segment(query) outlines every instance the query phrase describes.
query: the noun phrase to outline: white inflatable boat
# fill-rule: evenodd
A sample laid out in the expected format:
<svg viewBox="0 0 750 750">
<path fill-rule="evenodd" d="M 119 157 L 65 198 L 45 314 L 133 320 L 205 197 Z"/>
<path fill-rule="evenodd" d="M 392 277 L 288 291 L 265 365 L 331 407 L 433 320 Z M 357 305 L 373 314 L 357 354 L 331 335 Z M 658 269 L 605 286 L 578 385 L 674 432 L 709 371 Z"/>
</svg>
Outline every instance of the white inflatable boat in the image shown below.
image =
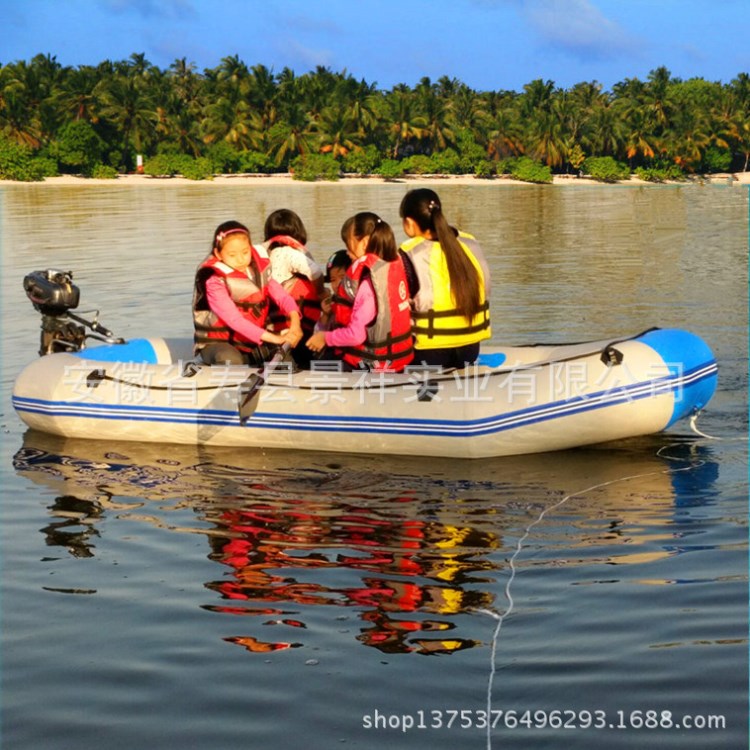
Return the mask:
<svg viewBox="0 0 750 750">
<path fill-rule="evenodd" d="M 477 458 L 551 451 L 659 432 L 703 408 L 716 390 L 717 366 L 709 347 L 698 337 L 683 330 L 654 329 L 632 337 L 566 345 L 486 348 L 476 366 L 445 372 L 415 368 L 402 374 L 346 373 L 323 367 L 295 372 L 283 362 L 257 372 L 247 367 L 201 366 L 193 361 L 191 339 L 150 338 L 44 355 L 25 367 L 14 384 L 13 405 L 24 422 L 37 431 L 76 438 L 267 448 L 286 448 L 347 452 Z"/>
</svg>

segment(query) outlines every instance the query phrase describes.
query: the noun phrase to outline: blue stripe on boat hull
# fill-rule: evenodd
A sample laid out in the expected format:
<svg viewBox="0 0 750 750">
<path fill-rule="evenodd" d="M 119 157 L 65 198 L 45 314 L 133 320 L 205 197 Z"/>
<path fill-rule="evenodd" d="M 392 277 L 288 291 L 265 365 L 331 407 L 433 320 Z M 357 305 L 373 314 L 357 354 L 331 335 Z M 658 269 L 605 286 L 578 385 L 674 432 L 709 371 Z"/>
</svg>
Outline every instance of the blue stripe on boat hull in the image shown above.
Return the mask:
<svg viewBox="0 0 750 750">
<path fill-rule="evenodd" d="M 564 417 L 669 393 L 675 393 L 675 408 L 669 424 L 703 405 L 715 389 L 717 364 L 711 359 L 691 369 L 662 378 L 596 393 L 574 399 L 546 404 L 474 420 L 456 420 L 377 418 L 356 416 L 346 417 L 319 415 L 282 415 L 257 411 L 246 425 L 251 428 L 363 433 L 466 438 L 484 436 Z M 207 410 L 77 403 L 64 401 L 52 402 L 14 396 L 13 405 L 20 412 L 66 418 L 97 419 L 213 426 L 238 427 L 238 413 L 232 410 Z"/>
</svg>

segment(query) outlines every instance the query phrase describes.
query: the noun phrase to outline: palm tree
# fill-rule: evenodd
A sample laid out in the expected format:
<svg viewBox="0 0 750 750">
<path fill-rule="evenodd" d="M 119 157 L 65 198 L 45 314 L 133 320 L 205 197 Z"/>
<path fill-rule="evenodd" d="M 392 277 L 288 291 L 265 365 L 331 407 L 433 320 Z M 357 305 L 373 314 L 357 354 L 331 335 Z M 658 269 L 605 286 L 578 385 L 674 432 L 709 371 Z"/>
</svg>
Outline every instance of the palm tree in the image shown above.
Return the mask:
<svg viewBox="0 0 750 750">
<path fill-rule="evenodd" d="M 80 66 L 79 68 L 70 70 L 62 80 L 51 98 L 62 119 L 72 118 L 75 122 L 80 120 L 96 124 L 99 119 L 99 109 L 94 90 L 101 78 L 96 69 L 90 66 Z"/>
<path fill-rule="evenodd" d="M 643 103 L 654 119 L 656 126 L 660 131 L 657 135 L 668 130 L 674 107 L 672 99 L 671 76 L 670 72 L 666 67 L 662 66 L 650 72 L 648 76 L 648 82 L 644 89 Z"/>
<path fill-rule="evenodd" d="M 460 84 L 449 100 L 449 106 L 451 117 L 451 122 L 454 124 L 456 129 L 463 128 L 476 129 L 483 118 L 483 114 L 480 99 L 477 92 L 464 84 Z"/>
<path fill-rule="evenodd" d="M 627 116 L 622 117 L 625 123 L 625 143 L 626 155 L 632 166 L 633 160 L 639 157 L 646 161 L 653 159 L 660 147 L 658 142 L 653 135 L 648 113 L 639 107 L 628 112 Z"/>
<path fill-rule="evenodd" d="M 23 61 L 4 66 L 0 71 L 0 132 L 13 141 L 31 148 L 37 148 L 41 145 L 44 135 L 39 109 L 39 91 L 34 70 Z"/>
<path fill-rule="evenodd" d="M 666 152 L 681 169 L 692 171 L 701 164 L 706 149 L 711 141 L 711 137 L 707 131 L 705 114 L 694 108 L 682 106 L 676 109 L 672 117 L 673 126 L 665 137 Z"/>
<path fill-rule="evenodd" d="M 184 57 L 175 60 L 169 67 L 169 76 L 172 92 L 183 108 L 187 108 L 194 112 L 200 107 L 200 100 L 201 78 L 196 72 L 196 67 L 194 63 L 189 63 Z"/>
<path fill-rule="evenodd" d="M 288 163 L 298 155 L 302 155 L 310 151 L 310 142 L 312 138 L 312 120 L 307 112 L 300 102 L 289 102 L 285 103 L 279 119 L 271 128 L 267 134 L 269 141 L 269 152 L 278 167 Z"/>
<path fill-rule="evenodd" d="M 315 124 L 315 129 L 319 134 L 319 150 L 323 153 L 330 153 L 336 158 L 345 156 L 354 149 L 360 146 L 359 132 L 348 110 L 344 104 L 334 104 L 323 109 Z"/>
<path fill-rule="evenodd" d="M 201 127 L 204 142 L 210 144 L 223 140 L 235 146 L 240 150 L 252 148 L 256 145 L 258 132 L 260 128 L 260 119 L 247 102 L 242 100 L 236 101 L 222 96 L 215 100 L 205 109 Z"/>
<path fill-rule="evenodd" d="M 246 64 L 240 59 L 238 55 L 223 57 L 217 70 L 217 80 L 228 84 L 230 89 L 235 90 L 239 96 L 244 96 L 248 93 L 250 86 L 250 73 Z"/>
<path fill-rule="evenodd" d="M 491 123 L 487 136 L 487 154 L 490 159 L 502 159 L 523 154 L 525 150 L 522 135 L 522 129 L 520 120 L 515 109 L 511 107 L 507 107 L 497 112 Z"/>
<path fill-rule="evenodd" d="M 406 87 L 396 87 L 386 98 L 391 122 L 388 129 L 393 143 L 392 150 L 392 158 L 397 158 L 403 146 L 411 141 L 423 138 L 427 131 L 427 124 L 425 118 L 416 112 L 416 101 L 412 92 Z"/>
<path fill-rule="evenodd" d="M 444 150 L 454 143 L 455 134 L 448 122 L 449 113 L 446 100 L 437 94 L 437 88 L 432 85 L 429 78 L 423 78 L 415 90 L 418 109 L 425 122 L 425 138 L 431 152 Z"/>
<path fill-rule="evenodd" d="M 157 117 L 156 109 L 149 90 L 136 78 L 116 74 L 114 77 L 102 80 L 96 87 L 94 92 L 99 103 L 102 118 L 116 128 L 120 135 L 122 147 L 127 154 L 133 147 L 136 153 L 144 153 L 154 134 Z"/>
<path fill-rule="evenodd" d="M 272 71 L 262 65 L 255 65 L 251 70 L 249 86 L 248 101 L 258 114 L 262 128 L 267 129 L 276 121 L 277 117 L 276 101 L 277 87 L 276 81 Z"/>
<path fill-rule="evenodd" d="M 586 122 L 580 141 L 581 147 L 589 154 L 593 156 L 610 156 L 617 158 L 624 155 L 624 146 L 626 139 L 626 125 L 614 102 L 600 103 L 590 115 Z"/>
<path fill-rule="evenodd" d="M 544 162 L 552 169 L 560 168 L 566 163 L 568 151 L 568 142 L 558 106 L 549 111 L 541 110 L 531 124 L 526 139 L 526 152 L 532 155 L 534 159 Z"/>
<path fill-rule="evenodd" d="M 554 82 L 550 80 L 544 81 L 540 79 L 536 79 L 523 86 L 524 92 L 519 98 L 520 112 L 523 120 L 532 119 L 541 111 L 547 111 L 551 110 L 553 95 L 555 91 Z"/>
</svg>

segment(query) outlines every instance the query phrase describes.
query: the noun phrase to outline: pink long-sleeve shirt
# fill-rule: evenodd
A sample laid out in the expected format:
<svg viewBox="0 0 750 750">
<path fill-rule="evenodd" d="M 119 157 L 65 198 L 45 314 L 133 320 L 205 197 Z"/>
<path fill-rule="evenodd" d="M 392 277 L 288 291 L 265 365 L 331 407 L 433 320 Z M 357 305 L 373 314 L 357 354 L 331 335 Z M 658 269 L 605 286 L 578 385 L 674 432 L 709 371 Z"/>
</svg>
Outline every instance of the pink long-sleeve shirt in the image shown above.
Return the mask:
<svg viewBox="0 0 750 750">
<path fill-rule="evenodd" d="M 325 342 L 328 347 L 335 347 L 360 346 L 366 341 L 366 327 L 376 319 L 377 309 L 374 290 L 370 281 L 367 280 L 359 285 L 354 301 L 350 320 L 347 326 L 328 331 L 325 335 Z"/>
<path fill-rule="evenodd" d="M 241 312 L 232 299 L 226 285 L 221 277 L 213 274 L 206 282 L 206 298 L 211 311 L 224 321 L 229 327 L 253 343 L 260 344 L 265 329 L 253 323 L 243 316 Z M 268 283 L 266 288 L 269 296 L 278 306 L 285 315 L 295 312 L 299 313 L 299 309 L 295 301 L 283 288 L 279 283 L 271 279 Z"/>
</svg>

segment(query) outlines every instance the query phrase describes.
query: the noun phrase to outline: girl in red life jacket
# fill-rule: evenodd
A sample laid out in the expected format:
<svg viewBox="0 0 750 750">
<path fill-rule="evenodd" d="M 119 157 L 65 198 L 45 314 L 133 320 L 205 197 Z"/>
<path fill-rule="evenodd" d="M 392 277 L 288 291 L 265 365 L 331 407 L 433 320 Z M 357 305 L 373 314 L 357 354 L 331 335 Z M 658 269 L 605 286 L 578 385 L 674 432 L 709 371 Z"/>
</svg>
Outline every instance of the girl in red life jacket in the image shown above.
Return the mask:
<svg viewBox="0 0 750 750">
<path fill-rule="evenodd" d="M 195 350 L 207 364 L 241 364 L 260 365 L 274 352 L 267 345 L 297 344 L 302 336 L 300 311 L 293 299 L 279 284 L 271 279 L 268 259 L 262 257 L 252 245 L 249 230 L 239 222 L 229 221 L 218 226 L 215 232 L 211 252 L 196 271 L 193 305 Z M 269 305 L 272 299 L 289 320 L 289 328 L 281 333 L 276 333 L 265 328 Z"/>
<path fill-rule="evenodd" d="M 288 209 L 279 209 L 268 215 L 264 227 L 264 240 L 263 247 L 270 261 L 271 278 L 278 282 L 295 300 L 300 310 L 303 339 L 291 352 L 297 365 L 308 370 L 312 354 L 304 344 L 313 331 L 321 315 L 321 300 L 324 295 L 323 270 L 306 248 L 307 232 L 301 219 L 295 212 Z M 270 327 L 277 332 L 286 327 L 285 316 L 273 303 L 269 312 Z"/>
<path fill-rule="evenodd" d="M 390 226 L 372 212 L 361 212 L 347 220 L 343 225 L 341 235 L 352 263 L 338 289 L 332 307 L 334 330 L 315 332 L 306 344 L 314 352 L 325 352 L 343 361 L 345 370 L 364 369 L 400 372 L 413 358 L 409 296 L 403 264 Z"/>
</svg>

